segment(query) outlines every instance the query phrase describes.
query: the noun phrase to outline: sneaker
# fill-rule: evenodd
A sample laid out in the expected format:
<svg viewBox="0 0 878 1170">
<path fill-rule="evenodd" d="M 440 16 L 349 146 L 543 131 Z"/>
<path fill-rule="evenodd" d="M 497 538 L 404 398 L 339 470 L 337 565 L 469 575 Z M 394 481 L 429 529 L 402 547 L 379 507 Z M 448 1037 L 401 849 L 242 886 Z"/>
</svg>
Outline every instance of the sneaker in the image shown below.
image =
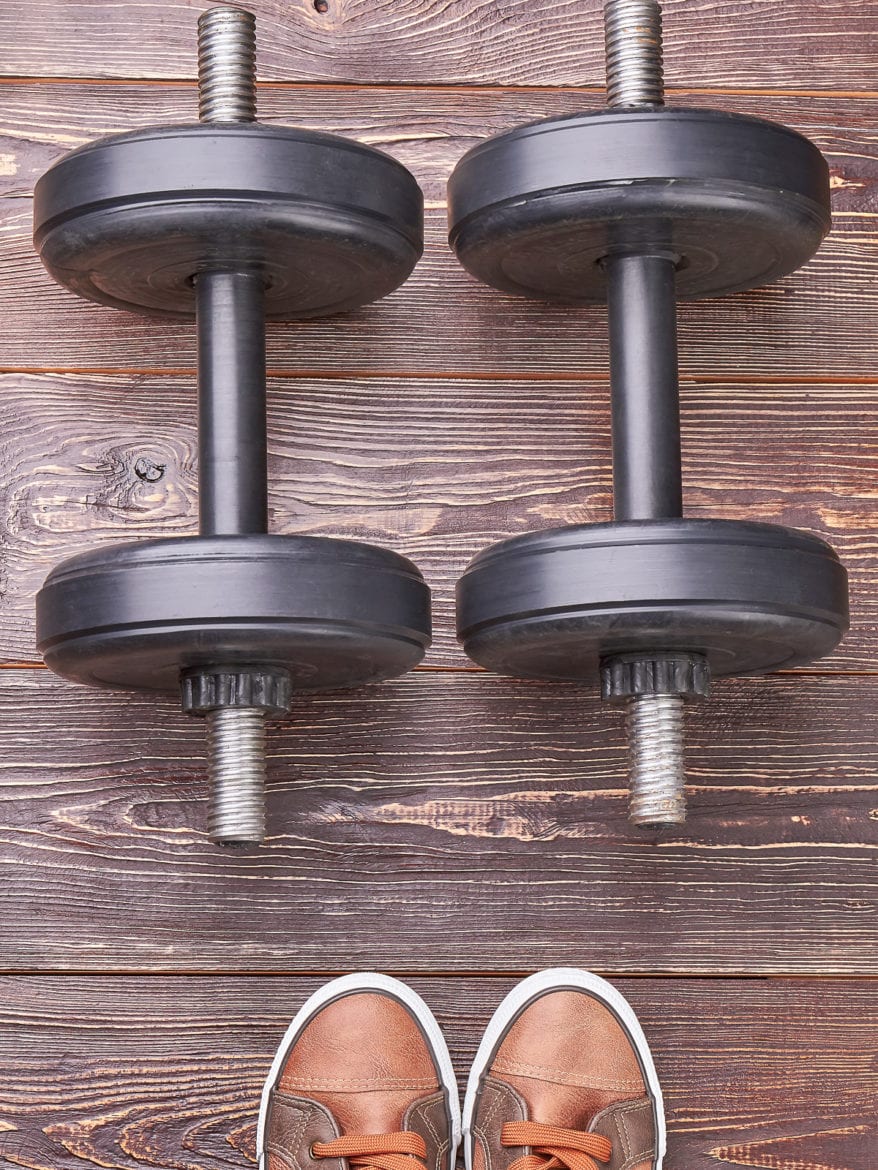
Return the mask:
<svg viewBox="0 0 878 1170">
<path fill-rule="evenodd" d="M 283 1038 L 264 1087 L 257 1130 L 257 1151 L 261 1170 L 453 1170 L 460 1136 L 460 1112 L 456 1082 L 446 1043 L 432 1012 L 418 995 L 400 981 L 374 973 L 363 973 L 336 979 L 317 991 L 302 1007 Z"/>
<path fill-rule="evenodd" d="M 666 1147 L 662 1096 L 649 1048 L 633 1010 L 620 993 L 604 980 L 583 970 L 560 968 L 537 973 L 517 985 L 499 1006 L 486 1030 L 469 1077 L 463 1115 L 466 1170 L 632 1170 L 660 1170 Z"/>
</svg>

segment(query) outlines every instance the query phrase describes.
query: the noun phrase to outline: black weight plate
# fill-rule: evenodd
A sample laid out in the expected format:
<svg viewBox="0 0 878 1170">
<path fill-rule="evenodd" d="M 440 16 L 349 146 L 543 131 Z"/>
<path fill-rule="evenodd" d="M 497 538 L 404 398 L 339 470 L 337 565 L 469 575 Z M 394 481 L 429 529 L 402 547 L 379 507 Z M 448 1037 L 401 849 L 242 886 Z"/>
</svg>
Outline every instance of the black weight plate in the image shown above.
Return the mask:
<svg viewBox="0 0 878 1170">
<path fill-rule="evenodd" d="M 341 137 L 311 131 L 244 124 L 167 127 L 106 138 L 64 156 L 39 179 L 35 191 L 34 240 L 44 265 L 58 282 L 87 299 L 125 309 L 174 316 L 194 314 L 193 276 L 209 267 L 251 268 L 265 274 L 267 316 L 290 320 L 339 312 L 376 300 L 392 291 L 407 278 L 422 252 L 423 196 L 413 176 L 399 163 L 381 152 Z"/>
<path fill-rule="evenodd" d="M 714 676 L 752 674 L 806 664 L 832 651 L 848 627 L 847 573 L 828 544 L 806 533 L 773 525 L 709 520 L 664 520 L 573 526 L 516 537 L 486 550 L 473 560 L 458 584 L 458 632 L 469 657 L 499 674 L 598 683 L 600 658 L 619 653 L 683 650 L 707 655 Z"/>
<path fill-rule="evenodd" d="M 448 181 L 450 241 L 463 266 L 482 281 L 505 291 L 536 298 L 576 302 L 605 301 L 606 293 L 600 261 L 610 253 L 660 248 L 678 256 L 677 288 L 680 298 L 713 296 L 768 283 L 797 269 L 812 256 L 830 227 L 829 174 L 825 159 L 811 141 L 781 125 L 749 117 L 712 111 L 657 108 L 649 111 L 609 111 L 548 120 L 523 127 L 480 144 L 462 158 Z"/>
<path fill-rule="evenodd" d="M 193 666 L 277 665 L 289 670 L 296 690 L 321 690 L 352 686 L 402 674 L 420 661 L 430 640 L 430 593 L 417 568 L 402 556 L 381 548 L 352 541 L 299 536 L 249 535 L 181 538 L 112 546 L 75 557 L 52 570 L 37 597 L 37 640 L 47 665 L 65 678 L 90 685 L 119 689 L 178 690 L 180 671 Z"/>
</svg>

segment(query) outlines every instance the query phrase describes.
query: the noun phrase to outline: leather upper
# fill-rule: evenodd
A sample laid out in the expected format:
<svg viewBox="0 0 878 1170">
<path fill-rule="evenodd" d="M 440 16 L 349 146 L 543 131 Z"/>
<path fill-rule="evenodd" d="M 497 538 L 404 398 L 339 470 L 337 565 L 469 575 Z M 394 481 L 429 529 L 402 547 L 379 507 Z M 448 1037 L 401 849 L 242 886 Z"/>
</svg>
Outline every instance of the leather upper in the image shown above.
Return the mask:
<svg viewBox="0 0 878 1170">
<path fill-rule="evenodd" d="M 327 1142 L 344 1135 L 380 1134 L 407 1131 L 419 1133 L 427 1146 L 426 1170 L 445 1170 L 450 1140 L 447 1105 L 431 1050 L 416 1020 L 405 1006 L 390 995 L 370 990 L 346 994 L 322 1007 L 298 1034 L 286 1055 L 269 1099 L 264 1142 L 268 1170 L 348 1170 L 347 1159 L 313 1158 L 311 1148 L 314 1142 Z"/>
<path fill-rule="evenodd" d="M 631 1038 L 611 1010 L 585 991 L 564 989 L 545 993 L 528 1004 L 507 1029 L 482 1081 L 473 1116 L 473 1170 L 507 1170 L 515 1159 L 531 1151 L 520 1147 L 503 1148 L 499 1137 L 505 1121 L 529 1120 L 563 1128 L 598 1133 L 611 1139 L 613 1150 L 611 1162 L 601 1164 L 601 1170 L 654 1170 L 656 1137 L 653 1102 Z"/>
</svg>

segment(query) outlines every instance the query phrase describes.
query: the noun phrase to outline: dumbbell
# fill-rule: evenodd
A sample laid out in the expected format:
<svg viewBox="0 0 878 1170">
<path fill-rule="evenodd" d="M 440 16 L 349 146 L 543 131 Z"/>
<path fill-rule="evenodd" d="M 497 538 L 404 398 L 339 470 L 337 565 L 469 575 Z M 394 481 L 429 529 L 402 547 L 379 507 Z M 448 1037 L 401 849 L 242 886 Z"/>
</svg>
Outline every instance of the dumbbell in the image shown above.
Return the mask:
<svg viewBox="0 0 878 1170">
<path fill-rule="evenodd" d="M 345 138 L 301 129 L 256 124 L 255 19 L 233 6 L 203 12 L 198 22 L 199 124 L 162 127 L 104 138 L 63 157 L 37 182 L 34 241 L 46 269 L 60 284 L 88 300 L 150 315 L 197 318 L 198 375 L 199 535 L 104 547 L 75 557 L 52 569 L 37 597 L 37 641 L 48 666 L 66 679 L 99 687 L 181 693 L 184 711 L 207 719 L 211 784 L 209 835 L 220 844 L 259 843 L 264 834 L 265 720 L 289 712 L 293 693 L 350 687 L 402 674 L 419 662 L 430 640 L 430 593 L 417 567 L 395 552 L 356 541 L 268 533 L 265 317 L 289 320 L 338 313 L 384 297 L 405 280 L 422 253 L 423 197 L 412 174 L 388 155 Z"/>
<path fill-rule="evenodd" d="M 714 297 L 765 284 L 794 271 L 813 255 L 830 226 L 828 164 L 810 140 L 772 121 L 703 109 L 673 109 L 663 106 L 661 7 L 652 0 L 612 0 L 605 4 L 608 109 L 529 124 L 477 145 L 460 160 L 449 181 L 450 244 L 464 267 L 480 281 L 509 293 L 572 304 L 607 302 L 609 323 L 614 522 L 564 527 L 514 537 L 482 552 L 470 563 L 458 585 L 458 634 L 469 657 L 491 671 L 520 678 L 570 680 L 600 686 L 603 699 L 627 710 L 631 822 L 646 829 L 678 825 L 685 820 L 682 725 L 684 703 L 706 698 L 711 678 L 755 674 L 806 664 L 832 651 L 848 626 L 847 577 L 833 549 L 812 534 L 762 523 L 683 519 L 675 298 Z"/>
</svg>

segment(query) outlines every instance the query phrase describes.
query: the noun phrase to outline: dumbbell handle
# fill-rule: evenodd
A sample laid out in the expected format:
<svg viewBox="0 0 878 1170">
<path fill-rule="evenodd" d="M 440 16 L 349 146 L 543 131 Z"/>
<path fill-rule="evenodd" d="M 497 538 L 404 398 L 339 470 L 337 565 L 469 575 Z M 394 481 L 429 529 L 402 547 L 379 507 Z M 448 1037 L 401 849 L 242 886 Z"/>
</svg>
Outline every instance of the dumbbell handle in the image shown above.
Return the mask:
<svg viewBox="0 0 878 1170">
<path fill-rule="evenodd" d="M 664 254 L 626 254 L 607 257 L 603 262 L 607 281 L 612 409 L 614 516 L 619 521 L 670 518 L 682 516 L 682 489 L 676 320 L 675 260 Z"/>
<path fill-rule="evenodd" d="M 199 458 L 199 514 L 201 535 L 219 535 L 265 533 L 267 529 L 266 370 L 263 278 L 258 273 L 211 271 L 199 275 L 195 280 L 198 348 Z"/>
</svg>

